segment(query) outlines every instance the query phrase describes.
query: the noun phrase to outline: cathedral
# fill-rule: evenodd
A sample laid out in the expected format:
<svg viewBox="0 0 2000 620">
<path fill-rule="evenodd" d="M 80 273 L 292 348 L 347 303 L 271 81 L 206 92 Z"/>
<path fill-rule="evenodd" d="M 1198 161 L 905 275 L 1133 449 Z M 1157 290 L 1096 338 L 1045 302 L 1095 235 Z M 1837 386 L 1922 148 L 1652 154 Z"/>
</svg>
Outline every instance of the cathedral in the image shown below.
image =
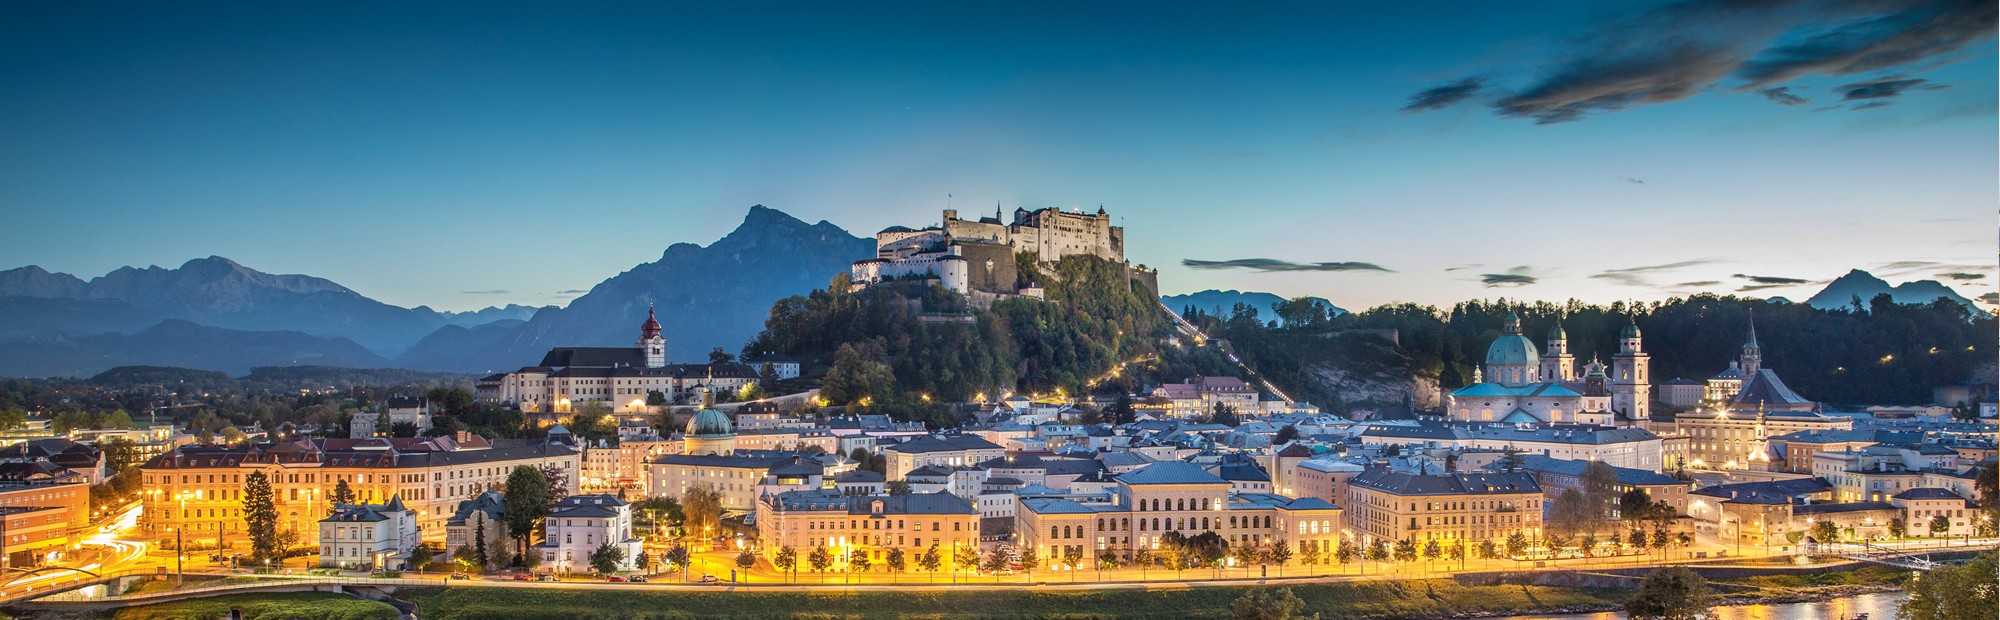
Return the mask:
<svg viewBox="0 0 2000 620">
<path fill-rule="evenodd" d="M 662 334 L 662 327 L 649 307 L 646 321 L 640 326 L 640 335 L 632 347 L 560 347 L 552 349 L 538 365 L 484 377 L 478 381 L 476 395 L 481 404 L 512 407 L 527 413 L 569 413 L 593 406 L 608 412 L 626 413 L 648 411 L 657 404 L 681 404 L 697 402 L 717 391 L 735 392 L 758 380 L 758 371 L 743 363 L 673 364 L 667 363 L 667 343 Z"/>
<path fill-rule="evenodd" d="M 1609 368 L 1593 359 L 1579 368 L 1574 355 L 1569 352 L 1566 333 L 1559 324 L 1549 331 L 1545 352 L 1538 354 L 1534 343 L 1522 333 L 1519 316 L 1511 314 L 1505 320 L 1503 334 L 1490 345 L 1482 368 L 1475 370 L 1474 382 L 1445 396 L 1448 416 L 1454 421 L 1530 424 L 1546 423 L 1620 425 L 1650 418 L 1649 356 L 1643 350 L 1641 333 L 1636 324 L 1628 324 L 1620 334 L 1618 351 Z"/>
</svg>

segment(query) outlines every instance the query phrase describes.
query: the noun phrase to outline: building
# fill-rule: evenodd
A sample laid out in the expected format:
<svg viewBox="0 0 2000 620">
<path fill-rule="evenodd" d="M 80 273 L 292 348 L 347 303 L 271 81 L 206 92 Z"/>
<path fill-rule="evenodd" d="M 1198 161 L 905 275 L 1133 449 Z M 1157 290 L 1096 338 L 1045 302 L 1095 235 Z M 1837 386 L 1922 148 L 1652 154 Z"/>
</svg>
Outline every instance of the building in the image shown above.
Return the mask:
<svg viewBox="0 0 2000 620">
<path fill-rule="evenodd" d="M 318 521 L 317 543 L 320 548 L 320 566 L 327 568 L 389 570 L 408 569 L 409 551 L 419 543 L 417 521 L 412 511 L 405 507 L 399 496 L 391 496 L 387 502 L 380 504 L 337 505 L 331 515 Z"/>
<path fill-rule="evenodd" d="M 107 470 L 103 453 L 93 445 L 75 442 L 62 438 L 50 438 L 24 441 L 0 449 L 0 463 L 48 463 L 82 476 L 88 484 L 94 485 L 102 482 L 111 474 Z"/>
<path fill-rule="evenodd" d="M 1043 265 L 1053 265 L 1070 255 L 1090 255 L 1116 263 L 1124 263 L 1122 227 L 1112 225 L 1110 217 L 1101 207 L 1094 215 L 1051 208 L 1035 210 L 1016 209 L 1011 223 L 1003 223 L 997 205 L 994 217 L 971 220 L 960 219 L 956 210 L 944 210 L 941 224 L 919 230 L 895 225 L 876 234 L 877 256 L 853 263 L 850 274 L 852 281 L 863 287 L 896 280 L 937 280 L 941 287 L 972 297 L 975 304 L 988 304 L 998 295 L 1041 296 L 1040 284 L 1021 281 L 1016 255 L 1031 254 Z M 1154 273 L 1147 269 L 1129 268 L 1130 276 L 1141 281 L 1150 290 L 1158 290 Z"/>
<path fill-rule="evenodd" d="M 1982 513 L 1974 502 L 1947 489 L 1931 487 L 1905 490 L 1890 499 L 1890 503 L 1903 510 L 1908 535 L 1931 536 L 1960 536 L 1983 535 L 1980 531 L 1982 523 L 1991 523 L 1991 515 Z M 1940 519 L 1947 527 L 1942 530 L 1934 530 L 1932 524 Z"/>
<path fill-rule="evenodd" d="M 1660 394 L 1659 401 L 1673 408 L 1687 408 L 1700 405 L 1706 400 L 1708 393 L 1708 388 L 1705 382 L 1676 377 L 1658 385 Z"/>
<path fill-rule="evenodd" d="M 1516 532 L 1534 541 L 1542 532 L 1544 492 L 1530 473 L 1456 473 L 1440 475 L 1410 474 L 1376 466 L 1350 478 L 1346 528 L 1359 543 L 1441 540 L 1443 545 L 1455 541 L 1471 545 L 1484 541 L 1501 543 Z"/>
<path fill-rule="evenodd" d="M 1688 461 L 1683 464 L 1686 468 L 1709 470 L 1783 470 L 1788 468 L 1782 456 L 1773 452 L 1773 438 L 1794 433 L 1818 431 L 1824 432 L 1853 430 L 1853 419 L 1845 416 L 1828 416 L 1813 410 L 1755 410 L 1747 412 L 1733 409 L 1711 409 L 1704 408 L 1676 413 L 1675 428 L 1688 438 Z M 1752 381 L 1759 393 L 1789 392 L 1768 368 Z"/>
<path fill-rule="evenodd" d="M 452 517 L 446 521 L 445 553 L 455 553 L 459 548 L 475 549 L 478 541 L 477 530 L 483 528 L 490 558 L 501 545 L 512 550 L 507 531 L 504 496 L 498 491 L 489 489 L 471 499 L 461 502 Z"/>
<path fill-rule="evenodd" d="M 1533 475 L 1538 485 L 1542 487 L 1546 507 L 1551 505 L 1565 491 L 1587 492 L 1584 476 L 1590 461 L 1557 459 L 1534 455 L 1522 456 L 1520 470 Z M 1633 489 L 1643 490 L 1654 502 L 1664 502 L 1675 510 L 1677 514 L 1687 515 L 1691 484 L 1654 471 L 1612 466 L 1612 471 L 1617 475 L 1612 491 L 1621 495 Z M 1488 465 L 1488 469 L 1498 469 L 1500 464 Z M 1611 507 L 1614 517 L 1619 509 L 1615 505 Z"/>
<path fill-rule="evenodd" d="M 742 360 L 744 364 L 748 365 L 757 370 L 760 374 L 765 366 L 771 367 L 774 375 L 780 380 L 786 380 L 798 378 L 801 374 L 802 368 L 800 361 L 785 355 L 770 352 L 766 352 Z"/>
<path fill-rule="evenodd" d="M 510 406 L 529 413 L 570 413 L 594 405 L 604 410 L 624 413 L 649 411 L 652 402 L 680 404 L 702 401 L 703 393 L 738 392 L 758 379 L 756 369 L 746 364 L 667 364 L 666 357 L 667 344 L 651 308 L 634 347 L 563 347 L 550 350 L 540 364 L 482 378 L 477 384 L 476 397 L 481 403 L 496 406 Z"/>
<path fill-rule="evenodd" d="M 558 501 L 544 520 L 544 540 L 533 547 L 532 552 L 542 554 L 541 571 L 561 574 L 594 571 L 590 558 L 602 545 L 610 545 L 622 554 L 615 571 L 627 571 L 636 569 L 636 559 L 642 550 L 641 543 L 633 534 L 630 504 L 611 495 L 573 495 Z"/>
<path fill-rule="evenodd" d="M 768 558 L 775 558 L 783 549 L 792 549 L 804 571 L 805 558 L 817 549 L 828 549 L 838 570 L 845 570 L 854 551 L 866 554 L 873 566 L 884 566 L 890 550 L 902 549 L 907 567 L 916 567 L 918 557 L 935 546 L 947 571 L 957 548 L 979 548 L 979 513 L 967 499 L 945 493 L 915 493 L 907 495 L 845 495 L 833 490 L 798 490 L 766 495 L 756 505 L 757 548 Z"/>
<path fill-rule="evenodd" d="M 1503 334 L 1490 344 L 1482 369 L 1475 371 L 1474 382 L 1446 395 L 1446 411 L 1451 420 L 1518 424 L 1561 423 L 1609 424 L 1649 419 L 1651 398 L 1650 359 L 1643 349 L 1641 333 L 1635 324 L 1628 324 L 1620 334 L 1618 351 L 1609 370 L 1594 360 L 1580 369 L 1568 350 L 1566 333 L 1559 324 L 1549 331 L 1546 355 L 1538 354 L 1532 341 L 1522 334 L 1519 316 L 1510 313 L 1503 324 Z"/>
<path fill-rule="evenodd" d="M 464 434 L 428 438 L 310 439 L 236 447 L 186 446 L 150 460 L 140 467 L 145 515 L 140 524 L 156 539 L 169 541 L 171 529 L 180 529 L 189 548 L 211 548 L 249 542 L 243 528 L 242 495 L 246 477 L 253 472 L 266 474 L 279 512 L 279 528 L 299 531 L 302 545 L 317 544 L 316 516 L 331 508 L 333 491 L 345 481 L 359 503 L 383 502 L 395 496 L 409 509 L 424 540 L 444 541 L 446 520 L 455 515 L 460 501 L 501 487 L 514 467 L 548 468 L 560 474 L 569 493 L 576 492 L 581 470 L 579 454 L 569 446 L 553 442 L 492 448 L 483 437 Z"/>
<path fill-rule="evenodd" d="M 90 522 L 89 487 L 86 476 L 46 461 L 0 463 L 0 518 L 4 519 L 4 539 L 0 539 L 0 557 L 4 557 L 4 567 L 29 567 L 58 559 L 77 541 Z"/>
<path fill-rule="evenodd" d="M 746 514 L 755 511 L 757 498 L 766 494 L 794 490 L 832 489 L 836 478 L 856 468 L 856 462 L 836 454 L 776 451 L 737 451 L 729 455 L 703 454 L 668 455 L 657 458 L 649 467 L 647 495 L 678 498 L 694 487 L 707 487 L 720 494 L 722 510 L 733 514 Z"/>
<path fill-rule="evenodd" d="M 427 399 L 408 397 L 391 397 L 384 402 L 377 412 L 356 412 L 350 420 L 349 433 L 350 438 L 362 438 L 393 435 L 397 425 L 406 425 L 414 430 L 413 435 L 420 435 L 432 428 L 432 419 Z"/>
<path fill-rule="evenodd" d="M 1249 415 L 1259 412 L 1259 392 L 1241 379 L 1234 377 L 1212 377 L 1205 376 L 1192 378 L 1187 383 L 1166 384 L 1153 389 L 1153 396 L 1166 399 L 1170 406 L 1170 415 L 1181 418 L 1198 417 L 1211 414 L 1218 404 L 1225 405 L 1242 414 Z"/>
<path fill-rule="evenodd" d="M 1158 549 L 1163 536 L 1170 531 L 1189 538 L 1212 531 L 1234 546 L 1281 544 L 1330 552 L 1337 546 L 1342 515 L 1339 507 L 1318 498 L 1289 498 L 1267 493 L 1232 493 L 1230 482 L 1186 461 L 1159 461 L 1117 476 L 1104 502 L 1084 497 L 1037 497 L 1021 499 L 1015 511 L 1014 524 L 1018 545 L 1034 549 L 1041 558 L 1059 558 L 1066 552 L 1078 553 L 1093 565 L 1098 554 L 1109 549 L 1129 561 L 1135 548 Z"/>
<path fill-rule="evenodd" d="M 925 466 L 964 467 L 1002 457 L 1005 453 L 1004 448 L 977 436 L 969 435 L 920 436 L 886 448 L 887 464 L 886 475 L 890 481 L 902 480 L 908 472 Z"/>
</svg>

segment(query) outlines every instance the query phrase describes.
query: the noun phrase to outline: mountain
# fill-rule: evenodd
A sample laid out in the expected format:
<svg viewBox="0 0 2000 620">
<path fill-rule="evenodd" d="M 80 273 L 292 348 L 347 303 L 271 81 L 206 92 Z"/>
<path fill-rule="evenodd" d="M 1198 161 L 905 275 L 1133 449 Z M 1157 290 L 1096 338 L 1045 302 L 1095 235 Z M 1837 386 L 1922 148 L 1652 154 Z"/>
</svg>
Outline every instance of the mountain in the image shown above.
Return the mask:
<svg viewBox="0 0 2000 620">
<path fill-rule="evenodd" d="M 514 319 L 506 319 L 469 327 L 454 324 L 442 327 L 418 342 L 402 355 L 395 359 L 396 367 L 425 370 L 447 370 L 462 366 L 468 352 L 481 351 L 494 347 L 519 332 L 526 321 Z"/>
<path fill-rule="evenodd" d="M 533 307 L 514 304 L 509 304 L 503 307 L 487 307 L 479 310 L 466 312 L 437 312 L 449 324 L 468 328 L 485 325 L 500 321 L 525 321 L 544 308 L 555 308 L 556 306 Z"/>
<path fill-rule="evenodd" d="M 1286 300 L 1276 294 L 1261 292 L 1210 289 L 1183 295 L 1162 296 L 1161 300 L 1164 305 L 1176 312 L 1181 312 L 1191 306 L 1213 315 L 1228 316 L 1236 304 L 1241 303 L 1257 308 L 1259 312 L 1268 316 L 1274 304 Z M 1335 315 L 1345 314 L 1348 312 L 1334 305 L 1322 298 L 1311 297 L 1333 309 Z"/>
<path fill-rule="evenodd" d="M 347 338 L 382 354 L 396 354 L 446 323 L 446 318 L 426 308 L 406 309 L 370 299 L 329 280 L 310 276 L 266 274 L 217 255 L 188 261 L 176 269 L 123 267 L 86 282 L 67 274 L 51 273 L 35 265 L 0 272 L 0 298 L 11 298 L 0 305 L 0 336 L 25 334 L 83 336 L 111 333 L 129 334 L 167 319 L 180 319 L 203 325 L 243 331 L 291 330 L 328 338 Z"/>
<path fill-rule="evenodd" d="M 1934 280 L 1916 280 L 1892 287 L 1885 281 L 1863 270 L 1855 269 L 1831 282 L 1805 302 L 1812 307 L 1822 309 L 1839 309 L 1852 307 L 1853 300 L 1859 298 L 1864 308 L 1876 295 L 1887 293 L 1898 304 L 1927 304 L 1939 298 L 1944 298 L 1960 304 L 1977 313 L 1983 313 L 1971 300 L 1960 295 L 1948 287 Z"/>
<path fill-rule="evenodd" d="M 239 374 L 250 372 L 253 367 L 303 364 L 367 368 L 390 366 L 390 362 L 351 340 L 340 338 L 328 339 L 293 331 L 241 331 L 200 325 L 173 318 L 132 334 L 113 333 L 79 337 L 51 335 L 0 342 L 0 376 L 90 376 L 114 367 L 142 365 L 204 369 Z"/>
<path fill-rule="evenodd" d="M 826 221 L 808 224 L 782 212 L 759 205 L 751 208 L 737 229 L 706 247 L 684 242 L 669 246 L 658 261 L 642 264 L 598 284 L 566 307 L 542 309 L 514 331 L 479 349 L 457 349 L 481 333 L 454 334 L 420 343 L 400 357 L 436 370 L 495 371 L 536 363 L 550 348 L 562 346 L 632 346 L 651 303 L 664 329 L 671 361 L 703 361 L 715 346 L 734 353 L 761 330 L 775 300 L 825 286 L 837 274 L 849 272 L 852 262 L 874 256 L 873 239 L 855 236 Z"/>
</svg>

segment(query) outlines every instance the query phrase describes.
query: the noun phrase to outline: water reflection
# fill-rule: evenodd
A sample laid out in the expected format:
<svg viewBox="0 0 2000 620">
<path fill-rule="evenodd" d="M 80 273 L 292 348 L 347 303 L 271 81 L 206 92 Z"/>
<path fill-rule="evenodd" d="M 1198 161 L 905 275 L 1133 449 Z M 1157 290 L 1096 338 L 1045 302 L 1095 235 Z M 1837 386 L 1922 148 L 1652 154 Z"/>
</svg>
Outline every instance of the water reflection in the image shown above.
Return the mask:
<svg viewBox="0 0 2000 620">
<path fill-rule="evenodd" d="M 1869 594 L 1818 602 L 1722 607 L 1716 607 L 1708 620 L 1839 620 L 1856 618 L 1865 613 L 1870 620 L 1896 620 L 1896 606 L 1908 595 L 1899 592 Z M 1521 616 L 1517 618 L 1547 618 L 1551 620 L 1624 620 L 1628 616 L 1622 612 L 1600 612 L 1602 613 L 1549 616 Z"/>
</svg>

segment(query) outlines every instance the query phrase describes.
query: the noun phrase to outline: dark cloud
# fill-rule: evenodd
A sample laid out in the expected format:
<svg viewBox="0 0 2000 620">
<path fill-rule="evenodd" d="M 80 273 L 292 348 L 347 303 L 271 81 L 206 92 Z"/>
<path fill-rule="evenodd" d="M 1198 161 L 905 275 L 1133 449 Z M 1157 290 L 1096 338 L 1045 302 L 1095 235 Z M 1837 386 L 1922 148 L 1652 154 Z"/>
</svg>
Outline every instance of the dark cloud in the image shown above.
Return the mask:
<svg viewBox="0 0 2000 620">
<path fill-rule="evenodd" d="M 1633 184 L 1637 184 L 1642 185 L 1646 183 L 1644 180 L 1635 178 L 1627 177 L 1616 177 L 1620 180 Z"/>
<path fill-rule="evenodd" d="M 512 294 L 512 290 L 498 289 L 492 290 L 468 291 L 461 291 L 460 294 L 475 295 L 503 295 Z"/>
<path fill-rule="evenodd" d="M 1782 86 L 1759 89 L 1757 92 L 1772 101 L 1781 105 L 1792 106 L 1801 105 L 1809 103 L 1809 99 L 1791 92 L 1790 87 Z"/>
<path fill-rule="evenodd" d="M 1990 304 L 2000 304 L 2000 292 L 1994 293 L 1987 293 L 1979 296 L 1977 299 L 1982 302 Z"/>
<path fill-rule="evenodd" d="M 554 294 L 559 295 L 568 295 L 588 293 L 588 290 L 573 289 L 571 290 L 564 290 L 555 292 Z"/>
<path fill-rule="evenodd" d="M 1920 78 L 1907 78 L 1903 79 L 1885 79 L 1854 83 L 1843 85 L 1835 89 L 1843 94 L 1843 100 L 1858 100 L 1888 98 L 1900 96 L 1904 91 L 1927 82 Z"/>
<path fill-rule="evenodd" d="M 1590 276 L 1591 278 L 1608 280 L 1631 286 L 1649 287 L 1654 285 L 1646 278 L 1646 274 L 1663 271 L 1667 271 L 1713 263 L 1715 259 L 1704 258 L 1677 262 L 1607 270 Z"/>
<path fill-rule="evenodd" d="M 1892 105 L 1895 102 L 1887 101 L 1873 101 L 1851 107 L 1850 110 L 1861 110 L 1884 107 Z"/>
<path fill-rule="evenodd" d="M 1980 273 L 1954 272 L 1935 274 L 1940 278 L 1965 281 L 1980 280 L 1984 279 L 1987 275 Z"/>
<path fill-rule="evenodd" d="M 1716 280 L 1704 280 L 1700 281 L 1683 282 L 1678 284 L 1679 287 L 1690 287 L 1695 288 L 1716 286 L 1721 284 L 1721 282 Z"/>
<path fill-rule="evenodd" d="M 1751 275 L 1738 273 L 1733 275 L 1733 277 L 1749 280 L 1753 285 L 1782 286 L 1811 283 L 1810 280 L 1796 278 L 1773 276 L 1765 276 Z"/>
<path fill-rule="evenodd" d="M 1468 264 L 1445 268 L 1444 271 L 1449 272 L 1481 267 L 1484 265 L 1482 264 Z"/>
<path fill-rule="evenodd" d="M 1780 284 L 1751 284 L 1739 288 L 1737 292 L 1748 292 L 1783 287 L 1788 285 Z"/>
<path fill-rule="evenodd" d="M 1442 109 L 1473 97 L 1483 86 L 1483 79 L 1476 77 L 1466 77 L 1451 83 L 1426 89 L 1411 96 L 1408 103 L 1401 110 L 1406 113 Z"/>
<path fill-rule="evenodd" d="M 1524 286 L 1538 283 L 1538 277 L 1532 275 L 1530 266 L 1523 265 L 1511 268 L 1502 273 L 1494 273 L 1480 274 L 1479 278 L 1482 284 L 1488 288 L 1518 286 Z"/>
<path fill-rule="evenodd" d="M 1805 3 L 1818 6 L 1817 16 L 1841 21 L 1831 27 L 1802 26 L 1789 31 L 1775 44 L 1743 63 L 1735 75 L 1754 85 L 1774 84 L 1813 73 L 1844 75 L 1895 68 L 1918 63 L 1992 37 L 1996 22 L 1996 4 L 1990 0 L 1914 0 L 1901 2 L 1875 3 L 1835 1 Z M 1857 8 L 1864 12 L 1858 15 L 1851 12 Z"/>
<path fill-rule="evenodd" d="M 1300 263 L 1264 258 L 1251 258 L 1214 261 L 1191 259 L 1182 259 L 1183 266 L 1198 269 L 1246 269 L 1267 272 L 1308 271 L 1334 272 L 1347 271 L 1377 271 L 1388 272 L 1393 271 L 1375 264 L 1364 262 L 1336 262 Z"/>
<path fill-rule="evenodd" d="M 1955 59 L 1952 54 L 1993 36 L 1996 7 L 1990 0 L 1689 0 L 1602 23 L 1579 37 L 1566 49 L 1521 73 L 1535 75 L 1516 90 L 1506 87 L 1504 77 L 1480 81 L 1471 88 L 1459 88 L 1465 81 L 1424 90 L 1413 95 L 1403 109 L 1406 113 L 1438 109 L 1471 97 L 1475 92 L 1496 94 L 1487 103 L 1499 116 L 1530 119 L 1539 124 L 1560 123 L 1640 105 L 1677 101 L 1708 92 L 1751 89 L 1782 105 L 1801 105 L 1808 102 L 1781 83 L 1812 74 L 1839 76 L 1865 72 L 1925 69 Z"/>
</svg>

